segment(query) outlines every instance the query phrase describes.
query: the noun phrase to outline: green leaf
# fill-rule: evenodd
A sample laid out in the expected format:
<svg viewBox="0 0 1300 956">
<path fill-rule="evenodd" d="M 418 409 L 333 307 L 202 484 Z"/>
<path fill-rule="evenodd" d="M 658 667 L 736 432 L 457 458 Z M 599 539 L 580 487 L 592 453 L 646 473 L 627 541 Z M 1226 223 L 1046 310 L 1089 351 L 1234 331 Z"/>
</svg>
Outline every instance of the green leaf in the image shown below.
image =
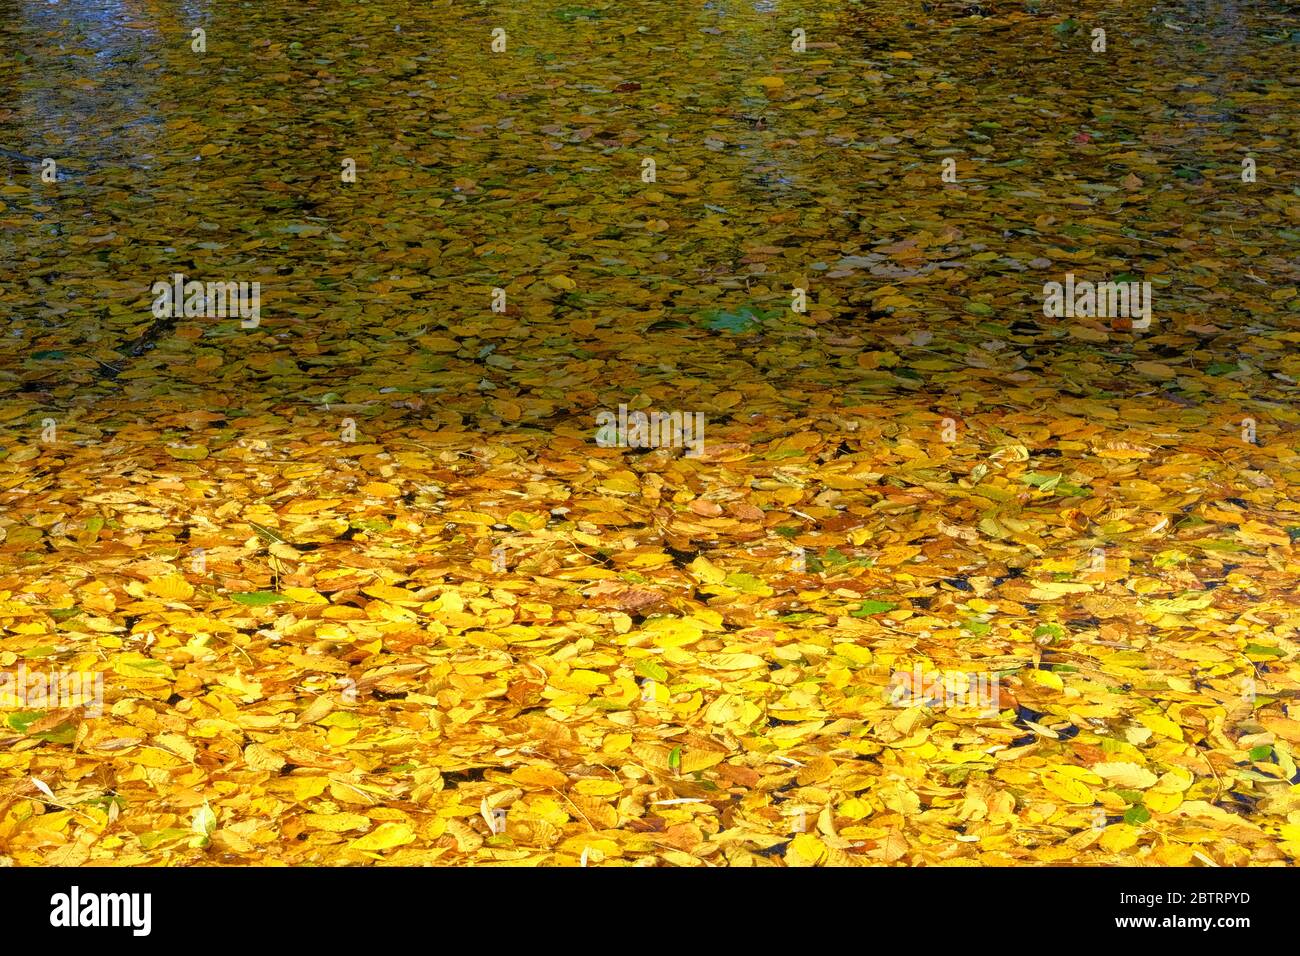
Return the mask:
<svg viewBox="0 0 1300 956">
<path fill-rule="evenodd" d="M 235 602 L 249 606 L 265 606 L 287 600 L 281 595 L 274 592 L 244 592 L 230 594 L 229 597 Z"/>
<path fill-rule="evenodd" d="M 710 330 L 719 331 L 727 331 L 739 334 L 748 333 L 759 327 L 764 316 L 748 308 L 743 308 L 736 312 L 728 312 L 724 310 L 716 310 L 706 314 L 707 326 Z"/>
<path fill-rule="evenodd" d="M 1285 652 L 1275 647 L 1256 644 L 1248 644 L 1244 649 L 1244 653 L 1247 655 L 1274 657 L 1280 658 L 1285 656 Z"/>
<path fill-rule="evenodd" d="M 1151 814 L 1143 805 L 1137 805 L 1132 807 L 1124 813 L 1124 821 L 1131 825 L 1139 825 L 1145 823 L 1151 819 Z"/>
<path fill-rule="evenodd" d="M 755 594 L 765 596 L 772 594 L 771 589 L 761 580 L 753 575 L 739 572 L 727 575 L 723 583 L 727 587 L 733 588 L 745 594 Z"/>
<path fill-rule="evenodd" d="M 1061 481 L 1063 476 L 1060 474 L 1051 475 L 1034 472 L 1031 471 L 1021 476 L 1020 480 L 1024 483 L 1044 491 L 1053 491 Z"/>
<path fill-rule="evenodd" d="M 167 662 L 146 657 L 134 652 L 118 655 L 114 658 L 113 665 L 115 672 L 126 677 L 142 677 L 156 679 L 174 680 L 176 675 L 173 670 Z"/>
<path fill-rule="evenodd" d="M 1249 550 L 1247 546 L 1236 542 L 1211 539 L 1197 539 L 1187 542 L 1204 550 L 1209 551 L 1237 553 L 1243 552 Z"/>
<path fill-rule="evenodd" d="M 45 711 L 19 711 L 7 715 L 6 722 L 11 728 L 25 734 L 27 731 L 28 726 L 45 716 Z"/>
<path fill-rule="evenodd" d="M 893 603 L 873 600 L 865 600 L 857 610 L 850 612 L 850 616 L 854 617 L 863 618 L 893 610 L 897 608 L 897 604 Z"/>
<path fill-rule="evenodd" d="M 1054 643 L 1062 640 L 1066 637 L 1067 633 L 1065 629 L 1062 625 L 1055 623 L 1044 623 L 1038 625 L 1034 632 L 1033 637 L 1036 642 L 1042 643 L 1045 641 L 1048 643 Z"/>
<path fill-rule="evenodd" d="M 77 725 L 77 720 L 68 720 L 53 728 L 31 734 L 31 739 L 60 744 L 69 744 L 75 741 Z M 46 711 L 22 711 L 8 715 L 7 722 L 10 727 L 24 734 L 28 734 L 30 726 L 46 716 Z"/>
<path fill-rule="evenodd" d="M 635 673 L 648 679 L 661 683 L 667 682 L 669 678 L 669 672 L 657 661 L 647 657 L 637 661 L 634 668 Z"/>
<path fill-rule="evenodd" d="M 249 521 L 248 523 L 254 530 L 257 536 L 270 543 L 288 543 L 286 539 L 273 529 L 259 524 L 255 522 Z"/>
</svg>

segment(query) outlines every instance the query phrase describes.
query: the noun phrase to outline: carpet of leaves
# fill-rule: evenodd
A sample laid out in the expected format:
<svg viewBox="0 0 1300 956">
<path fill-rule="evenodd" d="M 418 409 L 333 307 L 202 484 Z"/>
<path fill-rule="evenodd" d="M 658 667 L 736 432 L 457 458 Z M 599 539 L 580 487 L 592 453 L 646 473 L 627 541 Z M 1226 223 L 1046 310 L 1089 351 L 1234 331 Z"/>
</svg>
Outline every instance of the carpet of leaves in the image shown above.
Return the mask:
<svg viewBox="0 0 1300 956">
<path fill-rule="evenodd" d="M 407 4 L 233 6 L 207 14 L 208 54 L 190 52 L 190 21 L 154 2 L 27 5 L 0 27 L 0 313 L 0 668 L 103 673 L 104 708 L 6 709 L 0 717 L 0 855 L 12 864 L 722 865 L 1285 864 L 1300 854 L 1298 677 L 1300 232 L 1294 25 L 1277 5 L 990 3 L 616 4 L 587 8 L 548 0 L 517 11 Z M 1154 324 L 1042 317 L 1041 285 L 1064 274 L 1152 281 Z M 262 282 L 262 322 L 151 317 L 146 289 L 173 275 Z M 617 407 L 705 413 L 705 454 L 596 446 L 594 415 Z M 900 700 L 890 687 L 915 669 L 991 676 L 996 708 Z M 59 156 L 69 173 L 47 185 L 21 157 Z M 959 183 L 940 182 L 940 158 L 959 157 Z M 1108 54 L 1088 52 L 1096 24 L 1108 29 Z M 509 52 L 489 52 L 492 27 L 508 29 Z M 358 183 L 340 184 L 341 158 L 357 159 Z M 789 310 L 793 287 L 809 289 L 808 313 Z M 1258 159 L 1259 182 L 1240 181 L 1244 154 Z M 809 50 L 790 52 L 792 28 L 807 29 Z M 489 310 L 493 287 L 507 289 L 508 311 Z M 657 183 L 640 180 L 644 156 L 657 159 Z"/>
</svg>

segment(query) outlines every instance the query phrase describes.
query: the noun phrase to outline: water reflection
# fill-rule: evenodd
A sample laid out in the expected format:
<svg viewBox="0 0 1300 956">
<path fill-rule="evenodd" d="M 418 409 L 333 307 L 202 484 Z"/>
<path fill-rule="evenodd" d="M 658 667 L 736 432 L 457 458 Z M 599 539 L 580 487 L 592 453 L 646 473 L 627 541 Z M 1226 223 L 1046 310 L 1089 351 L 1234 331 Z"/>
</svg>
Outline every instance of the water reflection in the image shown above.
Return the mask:
<svg viewBox="0 0 1300 956">
<path fill-rule="evenodd" d="M 563 261 L 608 309 L 631 308 L 608 291 L 606 267 L 637 277 L 637 287 L 672 286 L 681 310 L 712 295 L 698 276 L 739 273 L 750 248 L 786 249 L 793 270 L 811 236 L 834 247 L 814 255 L 857 263 L 880 248 L 913 241 L 918 261 L 873 265 L 883 276 L 915 276 L 976 251 L 1016 263 L 1044 222 L 1095 200 L 1099 221 L 1116 214 L 1120 180 L 1156 169 L 1200 170 L 1211 150 L 1249 125 L 1252 114 L 1233 102 L 1260 47 L 1265 8 L 1214 0 L 1157 8 L 1156 16 L 1105 7 L 1114 42 L 1108 58 L 1094 57 L 1055 20 L 1031 13 L 973 18 L 964 4 L 814 3 L 794 9 L 769 0 L 717 0 L 667 9 L 659 0 L 631 0 L 594 10 L 562 0 L 506 10 L 392 3 L 250 6 L 151 0 L 76 0 L 55 6 L 30 2 L 0 21 L 0 43 L 17 69 L 0 69 L 0 148 L 31 156 L 54 155 L 91 175 L 75 189 L 38 187 L 29 201 L 42 228 L 22 237 L 23 256 L 59 258 L 89 286 L 112 272 L 144 282 L 156 262 L 239 277 L 269 267 L 305 323 L 322 314 L 321 286 L 361 295 L 383 276 L 398 283 L 370 298 L 365 321 L 395 327 L 466 276 L 533 275 Z M 1150 246 L 1170 214 L 1158 199 L 1124 210 L 1124 228 Z M 940 157 L 959 157 L 960 189 L 937 187 Z M 339 189 L 337 166 L 345 156 L 357 160 L 359 189 Z M 851 311 L 870 288 L 846 274 L 840 302 Z M 1132 258 L 1131 241 L 1099 227 L 1106 253 Z M 493 58 L 486 43 L 497 25 L 510 31 L 511 54 Z M 660 163 L 656 189 L 644 189 L 635 172 L 646 155 Z M 200 23 L 208 32 L 209 53 L 192 53 L 189 32 Z M 21 253 L 12 234 L 0 237 L 0 258 L 15 264 Z M 1164 190 L 1181 199 L 1199 182 L 1194 176 Z M 793 27 L 807 30 L 807 52 L 791 50 Z M 6 177 L 31 175 L 22 163 L 5 159 Z M 309 243 L 286 230 L 320 227 Z M 1098 235 L 1075 226 L 1073 244 Z M 1196 90 L 1178 77 L 1200 76 Z"/>
</svg>

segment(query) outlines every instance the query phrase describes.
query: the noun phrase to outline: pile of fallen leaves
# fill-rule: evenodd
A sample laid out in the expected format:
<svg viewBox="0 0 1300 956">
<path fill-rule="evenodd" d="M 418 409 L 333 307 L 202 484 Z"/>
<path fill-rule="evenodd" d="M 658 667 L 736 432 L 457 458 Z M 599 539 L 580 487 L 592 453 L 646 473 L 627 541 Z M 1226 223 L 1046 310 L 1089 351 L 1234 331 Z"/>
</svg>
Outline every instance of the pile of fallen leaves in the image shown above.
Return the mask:
<svg viewBox="0 0 1300 956">
<path fill-rule="evenodd" d="M 1165 3 L 1062 11 L 1045 2 L 902 10 L 891 4 L 814 3 L 803 17 L 731 4 L 530 5 L 529 13 L 251 8 L 209 13 L 207 60 L 189 52 L 188 27 L 152 4 L 90 22 L 31 5 L 0 29 L 0 144 L 63 156 L 77 175 L 49 184 L 13 161 L 0 208 L 0 670 L 102 673 L 103 709 L 0 704 L 0 851 L 12 864 L 247 864 L 772 865 L 1086 863 L 1277 864 L 1300 855 L 1297 683 L 1300 316 L 1292 34 L 1266 4 L 1222 24 Z M 1066 274 L 1143 277 L 1156 287 L 1152 328 L 1042 317 L 1041 285 Z M 262 282 L 262 323 L 150 316 L 146 289 L 171 273 Z M 598 446 L 595 414 L 618 408 L 704 413 L 705 453 Z M 989 678 L 995 708 L 898 697 L 900 673 Z M 1093 23 L 1109 29 L 1109 58 L 1087 52 Z M 959 183 L 939 183 L 940 157 L 961 156 Z M 359 182 L 339 184 L 339 157 L 356 156 Z M 1239 179 L 1244 150 L 1258 157 L 1259 183 Z M 507 54 L 487 52 L 494 25 L 512 37 Z M 810 49 L 791 53 L 789 30 L 803 26 Z M 641 181 L 641 157 L 657 158 L 658 182 Z M 792 288 L 808 289 L 808 312 L 790 311 Z"/>
</svg>

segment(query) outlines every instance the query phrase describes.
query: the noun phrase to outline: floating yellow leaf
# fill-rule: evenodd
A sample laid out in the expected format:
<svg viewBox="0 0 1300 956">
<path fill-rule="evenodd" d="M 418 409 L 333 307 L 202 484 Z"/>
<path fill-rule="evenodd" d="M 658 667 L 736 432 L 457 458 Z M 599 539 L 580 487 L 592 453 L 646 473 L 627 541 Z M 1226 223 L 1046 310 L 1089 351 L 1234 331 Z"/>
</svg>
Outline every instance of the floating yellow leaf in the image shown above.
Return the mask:
<svg viewBox="0 0 1300 956">
<path fill-rule="evenodd" d="M 1068 803 L 1080 805 L 1091 805 L 1094 801 L 1093 791 L 1085 784 L 1079 780 L 1058 771 L 1049 770 L 1043 773 L 1040 778 L 1041 783 L 1048 792 Z"/>
<path fill-rule="evenodd" d="M 1145 789 L 1155 784 L 1158 778 L 1154 773 L 1136 764 L 1128 762 L 1105 762 L 1093 765 L 1092 770 L 1108 782 L 1114 785 L 1127 789 Z"/>
<path fill-rule="evenodd" d="M 567 783 L 568 779 L 564 774 L 551 768 L 536 766 L 526 766 L 515 769 L 511 774 L 511 778 L 517 783 L 526 787 L 561 788 Z"/>
<path fill-rule="evenodd" d="M 816 866 L 826 858 L 827 852 L 827 846 L 816 836 L 809 833 L 802 833 L 795 836 L 790 842 L 786 850 L 785 859 L 788 866 L 805 867 Z"/>
<path fill-rule="evenodd" d="M 374 831 L 349 843 L 348 848 L 352 850 L 375 852 L 386 850 L 414 842 L 416 835 L 407 823 L 387 822 L 379 825 Z"/>
<path fill-rule="evenodd" d="M 148 590 L 159 597 L 169 601 L 185 601 L 194 596 L 194 589 L 181 574 L 171 574 L 151 581 L 146 585 Z"/>
</svg>

